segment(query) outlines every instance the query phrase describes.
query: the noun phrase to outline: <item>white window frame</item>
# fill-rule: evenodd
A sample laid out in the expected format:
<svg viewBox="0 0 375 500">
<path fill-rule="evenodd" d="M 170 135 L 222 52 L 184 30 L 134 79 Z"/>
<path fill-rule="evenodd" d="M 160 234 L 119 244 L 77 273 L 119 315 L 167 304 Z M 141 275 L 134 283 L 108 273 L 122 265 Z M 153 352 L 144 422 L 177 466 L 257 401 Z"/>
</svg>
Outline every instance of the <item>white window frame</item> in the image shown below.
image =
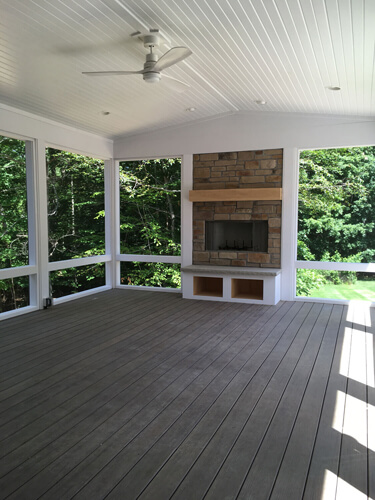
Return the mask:
<svg viewBox="0 0 375 500">
<path fill-rule="evenodd" d="M 39 309 L 39 290 L 38 283 L 39 277 L 37 261 L 37 181 L 36 154 L 36 141 L 29 137 L 10 133 L 0 130 L 0 135 L 7 138 L 19 140 L 25 142 L 25 159 L 26 181 L 27 210 L 28 220 L 28 243 L 29 265 L 0 269 L 0 280 L 4 280 L 21 277 L 29 277 L 29 305 L 16 309 L 4 312 L 0 314 L 1 320 L 31 312 Z"/>
<path fill-rule="evenodd" d="M 344 300 L 324 298 L 323 299 L 296 295 L 296 275 L 298 269 L 306 269 L 332 271 L 375 272 L 375 263 L 356 263 L 334 262 L 312 261 L 303 261 L 297 260 L 298 221 L 299 182 L 299 178 L 300 152 L 308 150 L 339 149 L 337 147 L 329 147 L 319 148 L 314 148 L 298 149 L 297 173 L 295 181 L 296 186 L 295 193 L 295 205 L 294 224 L 294 248 L 293 252 L 294 258 L 294 293 L 294 300 L 299 301 L 306 301 L 333 304 L 348 304 L 352 302 L 351 300 Z M 375 302 L 371 302 L 369 306 L 373 307 L 375 306 Z M 357 146 L 342 146 L 349 148 Z"/>
<path fill-rule="evenodd" d="M 100 263 L 105 263 L 105 285 L 53 299 L 54 304 L 59 304 L 111 289 L 113 281 L 112 258 L 112 230 L 111 217 L 113 213 L 112 199 L 111 194 L 113 179 L 113 160 L 95 156 L 82 151 L 76 150 L 63 146 L 49 143 L 45 143 L 42 154 L 44 167 L 45 178 L 44 182 L 45 188 L 45 200 L 44 205 L 45 209 L 44 224 L 42 224 L 45 235 L 43 239 L 45 251 L 44 259 L 48 275 L 45 285 L 43 297 L 49 297 L 50 293 L 49 277 L 49 273 L 54 271 L 73 268 Z M 105 254 L 80 258 L 74 258 L 62 261 L 50 262 L 48 258 L 49 235 L 48 230 L 48 218 L 47 179 L 47 167 L 45 157 L 45 152 L 47 148 L 53 148 L 61 151 L 68 152 L 104 161 L 104 185 L 105 235 Z M 48 289 L 45 288 L 48 283 Z"/>
<path fill-rule="evenodd" d="M 186 202 L 184 203 L 186 191 L 186 186 L 184 186 L 184 177 L 183 177 L 185 162 L 189 165 L 189 159 L 191 157 L 190 162 L 192 165 L 192 155 L 168 155 L 137 158 L 116 159 L 116 163 L 115 204 L 116 216 L 114 219 L 116 236 L 115 249 L 116 247 L 115 266 L 115 278 L 116 288 L 127 289 L 133 289 L 175 293 L 181 293 L 182 288 L 176 288 L 158 287 L 134 285 L 125 285 L 121 284 L 121 275 L 120 262 L 148 262 L 178 264 L 182 265 L 184 260 L 183 256 L 187 249 L 184 249 L 183 243 L 185 239 L 185 235 L 189 228 L 187 227 L 183 231 L 184 225 Z M 180 196 L 180 211 L 181 229 L 180 233 L 181 243 L 181 256 L 154 255 L 134 254 L 124 254 L 120 253 L 120 194 L 119 167 L 121 162 L 132 161 L 152 160 L 159 159 L 172 159 L 175 158 L 181 158 L 180 177 L 180 183 L 181 187 Z"/>
</svg>

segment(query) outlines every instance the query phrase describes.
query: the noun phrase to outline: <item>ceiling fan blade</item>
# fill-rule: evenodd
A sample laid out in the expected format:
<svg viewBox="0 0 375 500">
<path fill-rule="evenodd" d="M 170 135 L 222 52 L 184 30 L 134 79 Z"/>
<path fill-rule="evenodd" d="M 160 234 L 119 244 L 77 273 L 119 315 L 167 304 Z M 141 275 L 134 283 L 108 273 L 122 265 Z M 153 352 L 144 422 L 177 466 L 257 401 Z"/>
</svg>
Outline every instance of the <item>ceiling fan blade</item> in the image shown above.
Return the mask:
<svg viewBox="0 0 375 500">
<path fill-rule="evenodd" d="M 123 75 L 142 74 L 143 74 L 144 70 L 139 70 L 141 71 L 110 71 L 90 72 L 82 72 L 82 74 L 89 76 L 114 76 L 119 75 L 119 76 Z"/>
<path fill-rule="evenodd" d="M 191 50 L 185 47 L 174 47 L 164 54 L 155 64 L 152 69 L 155 71 L 159 72 L 166 68 L 167 68 L 181 61 L 186 58 L 192 54 Z"/>
<path fill-rule="evenodd" d="M 181 81 L 167 75 L 163 74 L 161 80 L 162 82 L 172 90 L 181 93 L 185 91 L 191 86 Z"/>
</svg>

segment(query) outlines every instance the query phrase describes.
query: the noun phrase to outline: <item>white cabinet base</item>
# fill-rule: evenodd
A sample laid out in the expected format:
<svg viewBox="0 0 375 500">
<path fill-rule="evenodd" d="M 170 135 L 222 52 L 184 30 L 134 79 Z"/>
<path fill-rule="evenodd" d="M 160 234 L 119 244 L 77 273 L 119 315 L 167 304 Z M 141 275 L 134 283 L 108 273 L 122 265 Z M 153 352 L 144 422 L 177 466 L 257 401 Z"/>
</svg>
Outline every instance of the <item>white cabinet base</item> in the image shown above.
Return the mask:
<svg viewBox="0 0 375 500">
<path fill-rule="evenodd" d="M 182 275 L 182 290 L 184 298 L 195 299 L 270 305 L 274 305 L 278 303 L 280 299 L 280 278 L 281 270 L 277 269 L 253 268 L 245 268 L 221 266 L 191 265 L 181 269 Z"/>
</svg>

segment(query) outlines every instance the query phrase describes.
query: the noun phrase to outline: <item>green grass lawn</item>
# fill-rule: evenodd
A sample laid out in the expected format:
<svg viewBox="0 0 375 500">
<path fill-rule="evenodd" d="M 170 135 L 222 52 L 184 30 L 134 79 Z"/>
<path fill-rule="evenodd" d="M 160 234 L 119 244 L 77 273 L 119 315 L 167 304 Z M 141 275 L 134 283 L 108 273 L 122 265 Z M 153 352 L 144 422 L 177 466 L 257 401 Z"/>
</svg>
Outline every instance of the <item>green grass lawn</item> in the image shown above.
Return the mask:
<svg viewBox="0 0 375 500">
<path fill-rule="evenodd" d="M 317 298 L 337 299 L 344 300 L 354 300 L 375 301 L 375 281 L 358 281 L 352 285 L 345 284 L 339 285 L 325 285 L 317 289 L 311 291 L 310 296 Z"/>
</svg>

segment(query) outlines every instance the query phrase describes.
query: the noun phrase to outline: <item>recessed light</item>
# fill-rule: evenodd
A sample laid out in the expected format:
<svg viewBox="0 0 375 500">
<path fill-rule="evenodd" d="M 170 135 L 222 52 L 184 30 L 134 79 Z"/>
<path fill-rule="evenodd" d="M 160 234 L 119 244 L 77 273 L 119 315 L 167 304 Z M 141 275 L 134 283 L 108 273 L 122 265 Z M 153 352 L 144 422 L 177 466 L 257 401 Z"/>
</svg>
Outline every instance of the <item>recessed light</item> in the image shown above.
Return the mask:
<svg viewBox="0 0 375 500">
<path fill-rule="evenodd" d="M 192 112 L 196 111 L 196 108 L 194 107 L 190 107 L 185 110 L 188 112 Z"/>
<path fill-rule="evenodd" d="M 267 101 L 263 100 L 256 100 L 255 103 L 257 103 L 259 105 L 263 105 L 267 104 Z"/>
<path fill-rule="evenodd" d="M 328 86 L 326 87 L 328 90 L 335 91 L 339 91 L 342 89 L 338 86 Z"/>
</svg>

